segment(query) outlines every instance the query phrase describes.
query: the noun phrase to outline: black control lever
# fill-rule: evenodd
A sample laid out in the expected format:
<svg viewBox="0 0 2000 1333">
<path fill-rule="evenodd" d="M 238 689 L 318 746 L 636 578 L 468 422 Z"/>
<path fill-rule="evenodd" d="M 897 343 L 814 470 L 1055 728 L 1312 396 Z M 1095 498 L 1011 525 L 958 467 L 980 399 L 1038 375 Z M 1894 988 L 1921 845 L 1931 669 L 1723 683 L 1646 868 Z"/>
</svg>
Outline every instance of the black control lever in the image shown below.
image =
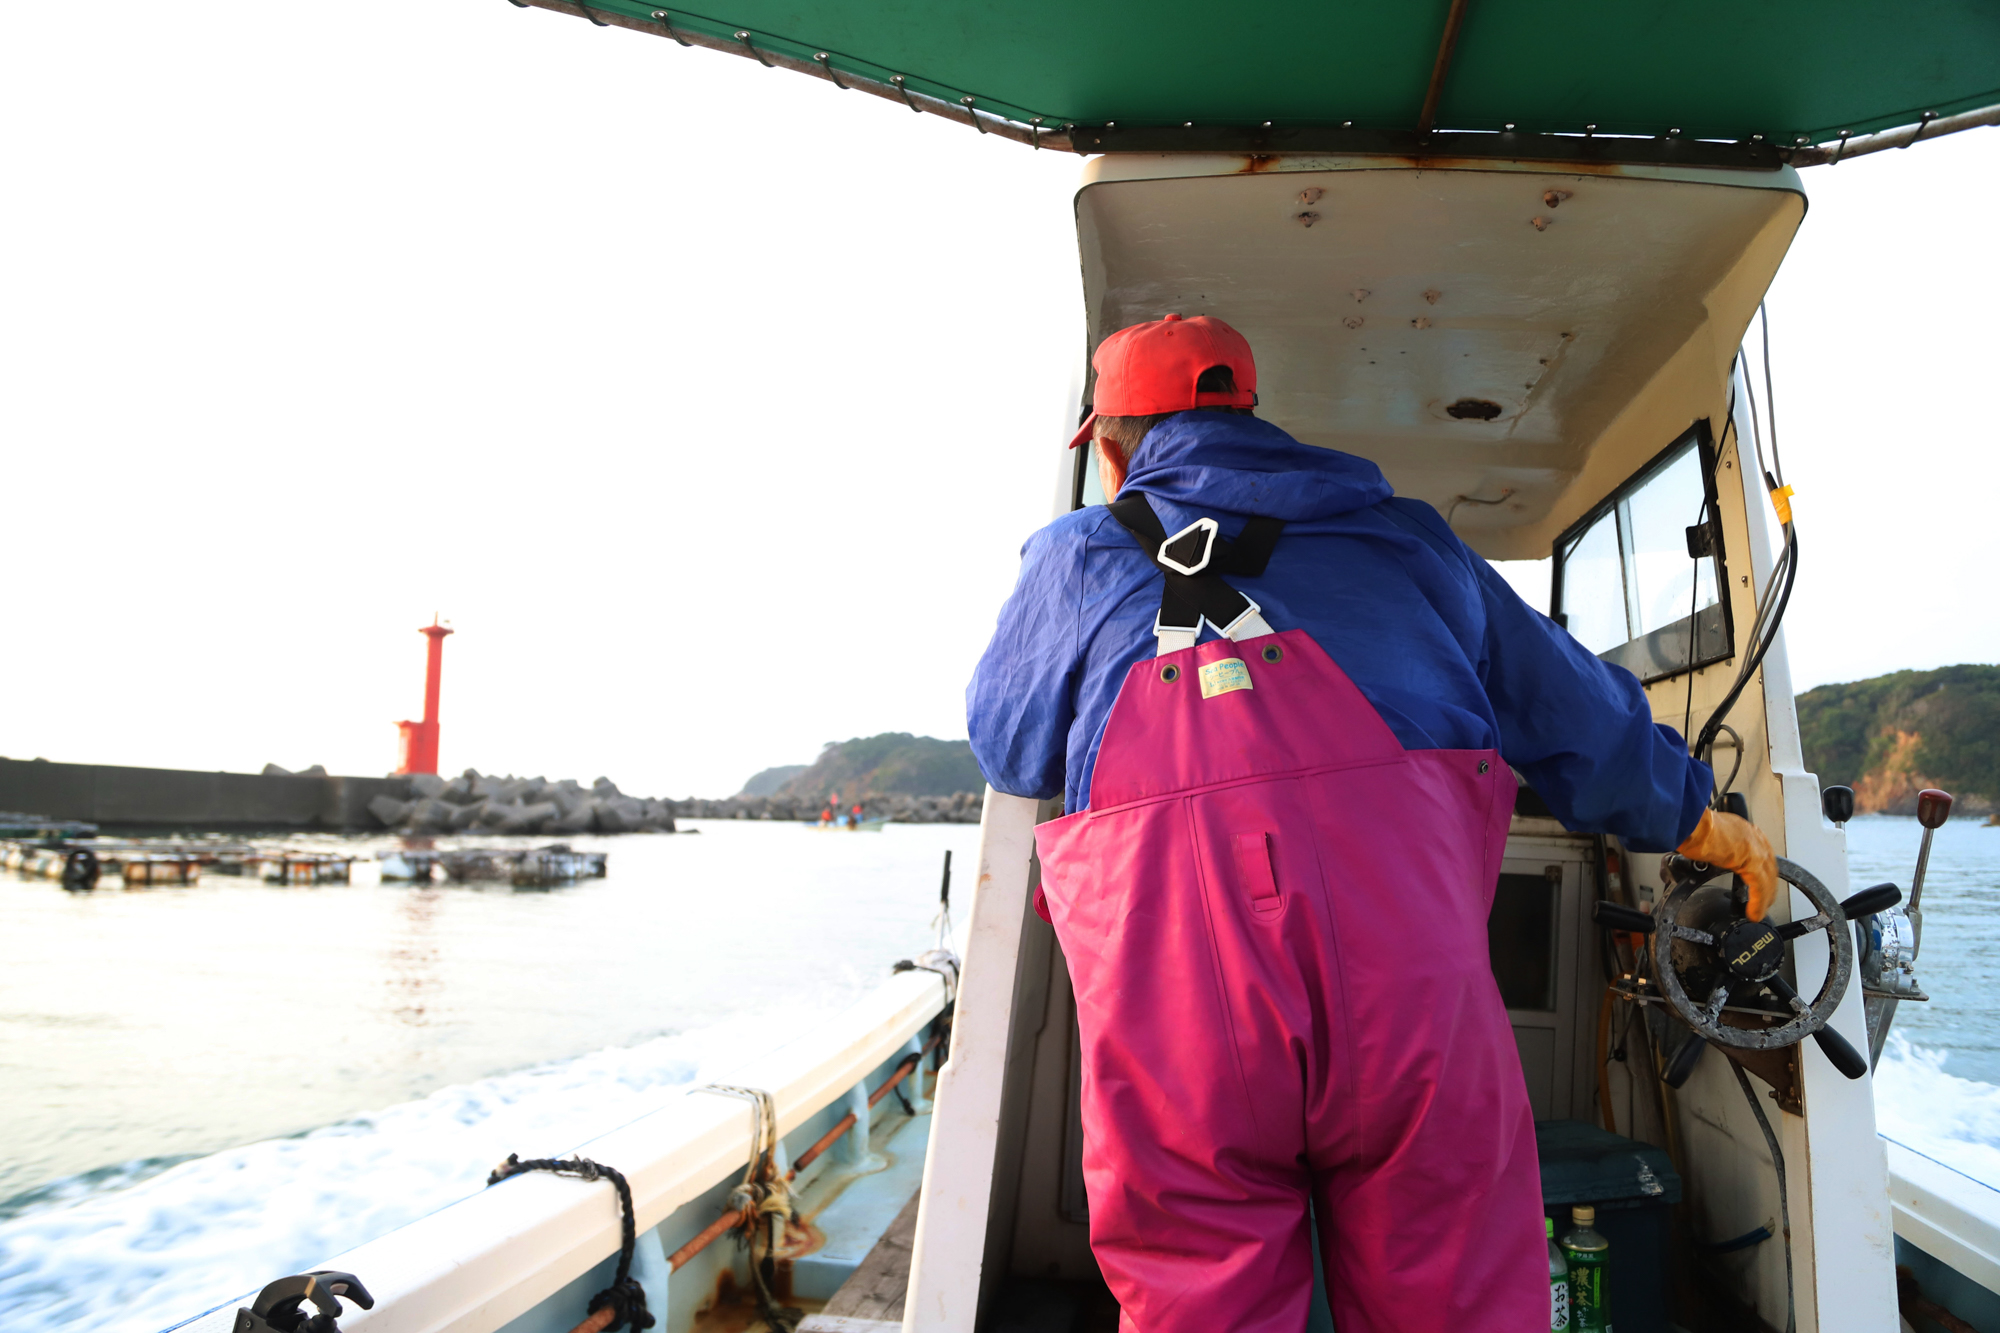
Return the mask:
<svg viewBox="0 0 2000 1333">
<path fill-rule="evenodd" d="M 1668 1061 L 1663 1072 L 1663 1079 L 1668 1086 L 1677 1090 L 1684 1086 L 1709 1044 L 1702 1036 L 1691 1033 L 1682 1045 Z"/>
<path fill-rule="evenodd" d="M 1869 1071 L 1868 1062 L 1831 1025 L 1818 1028 L 1811 1034 L 1823 1053 L 1838 1071 L 1847 1079 L 1859 1079 Z M 1803 1000 L 1782 976 L 1775 974 L 1763 980 L 1764 987 L 1798 1012 L 1806 1012 L 1808 1008 Z"/>
<path fill-rule="evenodd" d="M 1822 810 L 1828 821 L 1842 828 L 1852 817 L 1855 804 L 1854 792 L 1849 787 L 1837 785 L 1824 789 L 1822 793 Z"/>
<path fill-rule="evenodd" d="M 1817 1030 L 1813 1034 L 1814 1039 L 1831 1064 L 1845 1077 L 1851 1080 L 1858 1079 L 1868 1072 L 1868 1062 L 1831 1025 Z"/>
<path fill-rule="evenodd" d="M 1601 928 L 1638 933 L 1651 933 L 1655 927 L 1655 920 L 1651 914 L 1629 907 L 1599 899 L 1593 906 L 1593 919 Z"/>
<path fill-rule="evenodd" d="M 1841 907 L 1844 915 L 1851 921 L 1880 912 L 1897 905 L 1902 899 L 1901 889 L 1893 883 L 1882 883 L 1857 892 L 1842 902 Z"/>
</svg>

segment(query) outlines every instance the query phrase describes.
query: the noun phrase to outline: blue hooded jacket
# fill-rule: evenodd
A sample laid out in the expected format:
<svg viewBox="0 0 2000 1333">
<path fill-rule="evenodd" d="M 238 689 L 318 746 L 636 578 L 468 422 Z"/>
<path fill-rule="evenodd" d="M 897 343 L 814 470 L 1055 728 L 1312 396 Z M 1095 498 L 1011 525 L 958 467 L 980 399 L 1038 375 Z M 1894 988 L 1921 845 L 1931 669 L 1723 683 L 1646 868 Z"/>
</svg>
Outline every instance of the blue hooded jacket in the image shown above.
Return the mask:
<svg viewBox="0 0 2000 1333">
<path fill-rule="evenodd" d="M 1656 724 L 1635 676 L 1597 659 L 1564 630 L 1530 607 L 1423 502 L 1396 498 L 1374 462 L 1300 443 L 1267 422 L 1240 413 L 1182 413 L 1156 425 L 1135 450 L 1122 493 L 1144 492 L 1170 534 L 1208 514 L 1232 540 L 1250 515 L 1279 518 L 1286 524 L 1263 576 L 1230 578 L 1275 629 L 1304 629 L 1352 680 L 1407 749 L 1499 749 L 1569 829 L 1616 834 L 1635 850 L 1667 851 L 1691 833 L 1709 797 L 1713 777 L 1672 728 Z M 1062 793 L 1069 812 L 1087 808 L 1094 764 L 1111 707 L 1132 663 L 1153 656 L 1162 577 L 1135 540 L 1101 505 L 1059 517 L 1025 542 L 1020 577 L 967 691 L 970 744 L 986 778 L 999 791 L 1038 799 Z"/>
</svg>

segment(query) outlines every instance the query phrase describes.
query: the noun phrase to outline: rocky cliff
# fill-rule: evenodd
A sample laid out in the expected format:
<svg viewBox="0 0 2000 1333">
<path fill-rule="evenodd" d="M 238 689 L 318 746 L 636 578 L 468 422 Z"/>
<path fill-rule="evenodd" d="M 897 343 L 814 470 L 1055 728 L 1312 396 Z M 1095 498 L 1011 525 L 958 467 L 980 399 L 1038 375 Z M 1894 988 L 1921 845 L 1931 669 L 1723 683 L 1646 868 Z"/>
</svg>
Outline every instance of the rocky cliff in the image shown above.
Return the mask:
<svg viewBox="0 0 2000 1333">
<path fill-rule="evenodd" d="M 1927 671 L 1904 671 L 1856 682 L 1822 686 L 1798 696 L 1797 709 L 1806 763 L 1823 784 L 1853 787 L 1858 811 L 1914 815 L 1917 791 L 1937 786 L 1955 794 L 1961 814 L 1991 814 L 2000 804 L 2000 665 L 1968 664 Z"/>
</svg>

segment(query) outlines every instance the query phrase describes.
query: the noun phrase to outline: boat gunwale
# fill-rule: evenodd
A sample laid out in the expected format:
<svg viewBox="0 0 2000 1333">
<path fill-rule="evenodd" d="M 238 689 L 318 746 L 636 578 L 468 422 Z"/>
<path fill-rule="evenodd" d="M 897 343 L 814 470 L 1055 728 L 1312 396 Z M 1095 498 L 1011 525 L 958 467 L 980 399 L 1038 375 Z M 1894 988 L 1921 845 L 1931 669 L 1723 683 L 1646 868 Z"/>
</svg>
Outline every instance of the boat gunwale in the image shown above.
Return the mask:
<svg viewBox="0 0 2000 1333">
<path fill-rule="evenodd" d="M 491 1333 L 527 1313 L 619 1251 L 620 1213 L 612 1193 L 546 1174 L 525 1174 L 452 1203 L 316 1266 L 359 1275 L 377 1299 L 370 1312 L 351 1308 L 341 1318 L 346 1333 Z M 776 1100 L 780 1139 L 806 1126 L 903 1051 L 947 1007 L 946 985 L 935 972 L 896 973 L 874 990 L 777 1047 L 720 1073 L 727 1083 L 767 1089 Z M 573 1152 L 618 1168 L 629 1180 L 640 1239 L 741 1171 L 750 1150 L 750 1118 L 741 1100 L 680 1095 L 666 1105 L 575 1146 Z M 250 1292 L 169 1328 L 194 1333 L 223 1333 Z M 713 1219 L 701 1218 L 691 1234 Z"/>
</svg>

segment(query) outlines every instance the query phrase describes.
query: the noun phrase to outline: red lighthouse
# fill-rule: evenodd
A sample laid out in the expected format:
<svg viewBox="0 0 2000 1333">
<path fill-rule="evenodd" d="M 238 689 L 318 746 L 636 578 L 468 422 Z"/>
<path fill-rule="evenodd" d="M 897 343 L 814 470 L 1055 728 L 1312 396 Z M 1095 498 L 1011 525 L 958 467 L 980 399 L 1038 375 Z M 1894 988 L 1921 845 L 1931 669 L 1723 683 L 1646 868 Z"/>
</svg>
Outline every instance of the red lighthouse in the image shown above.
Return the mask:
<svg viewBox="0 0 2000 1333">
<path fill-rule="evenodd" d="M 442 626 L 435 615 L 433 624 L 420 630 L 428 639 L 424 711 L 423 721 L 402 721 L 398 723 L 401 743 L 401 761 L 396 773 L 401 774 L 436 774 L 438 765 L 439 731 L 438 717 L 441 673 L 442 639 L 454 632 L 451 628 Z"/>
</svg>

